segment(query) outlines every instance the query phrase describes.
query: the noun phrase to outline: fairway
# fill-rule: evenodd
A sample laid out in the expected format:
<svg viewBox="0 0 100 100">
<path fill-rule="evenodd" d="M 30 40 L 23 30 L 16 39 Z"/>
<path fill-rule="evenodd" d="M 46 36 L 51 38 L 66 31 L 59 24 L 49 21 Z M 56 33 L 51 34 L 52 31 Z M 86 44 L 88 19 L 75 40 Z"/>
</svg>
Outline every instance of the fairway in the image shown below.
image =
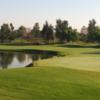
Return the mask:
<svg viewBox="0 0 100 100">
<path fill-rule="evenodd" d="M 67 44 L 63 45 L 58 44 L 56 45 L 27 46 L 10 46 L 2 45 L 0 46 L 0 50 L 13 50 L 11 51 L 18 50 L 44 50 L 55 51 L 59 53 L 60 57 L 56 57 L 50 58 L 46 60 L 40 60 L 36 62 L 36 66 L 35 67 L 27 68 L 11 69 L 7 70 L 0 70 L 0 100 L 99 100 L 100 98 L 100 62 L 99 45 L 95 45 L 88 44 L 90 45 L 85 45 Z"/>
<path fill-rule="evenodd" d="M 100 57 L 59 57 L 61 58 L 56 58 L 44 60 L 38 61 L 38 66 L 41 67 L 41 65 L 46 67 L 49 66 L 49 67 L 53 65 L 53 67 L 61 67 L 75 69 L 81 70 L 92 71 L 99 71 L 100 73 Z"/>
</svg>

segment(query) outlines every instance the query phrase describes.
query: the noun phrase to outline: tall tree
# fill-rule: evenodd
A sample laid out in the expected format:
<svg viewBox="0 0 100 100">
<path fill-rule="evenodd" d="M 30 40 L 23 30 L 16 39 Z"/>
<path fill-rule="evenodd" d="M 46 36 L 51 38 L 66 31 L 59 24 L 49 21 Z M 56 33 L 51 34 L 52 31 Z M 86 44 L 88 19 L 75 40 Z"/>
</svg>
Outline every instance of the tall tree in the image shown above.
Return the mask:
<svg viewBox="0 0 100 100">
<path fill-rule="evenodd" d="M 40 37 L 40 30 L 39 23 L 35 23 L 35 24 L 31 32 L 34 37 Z"/>
<path fill-rule="evenodd" d="M 72 29 L 72 27 L 69 27 L 68 29 L 67 40 L 68 42 L 72 41 L 73 42 L 78 41 L 78 33 L 76 29 Z"/>
<path fill-rule="evenodd" d="M 25 36 L 27 32 L 25 27 L 24 26 L 20 26 L 18 30 L 17 31 L 17 37 L 21 37 L 21 38 Z"/>
<path fill-rule="evenodd" d="M 100 27 L 96 26 L 95 29 L 95 35 L 94 40 L 95 42 L 99 42 L 100 44 Z"/>
<path fill-rule="evenodd" d="M 3 43 L 9 40 L 9 38 L 11 30 L 8 24 L 3 24 L 1 27 L 0 35 L 0 39 L 1 43 Z"/>
<path fill-rule="evenodd" d="M 56 21 L 56 30 L 55 28 L 56 32 L 56 37 L 60 40 L 58 41 L 63 42 L 67 40 L 68 28 L 68 21 L 65 20 L 63 21 L 59 19 Z"/>
<path fill-rule="evenodd" d="M 14 27 L 12 23 L 10 23 L 10 28 L 11 30 L 9 39 L 12 40 L 13 40 L 18 37 L 16 37 L 16 32 L 14 31 Z"/>
<path fill-rule="evenodd" d="M 89 21 L 88 30 L 88 41 L 93 42 L 94 42 L 96 38 L 95 39 L 96 35 L 95 33 L 96 31 L 96 23 L 95 19 L 93 19 Z"/>
<path fill-rule="evenodd" d="M 52 25 L 49 25 L 47 21 L 46 22 L 44 25 L 41 33 L 43 38 L 49 43 L 50 41 L 54 39 L 54 29 Z"/>
<path fill-rule="evenodd" d="M 10 23 L 10 27 L 12 32 L 14 31 L 14 27 L 12 23 Z"/>
</svg>

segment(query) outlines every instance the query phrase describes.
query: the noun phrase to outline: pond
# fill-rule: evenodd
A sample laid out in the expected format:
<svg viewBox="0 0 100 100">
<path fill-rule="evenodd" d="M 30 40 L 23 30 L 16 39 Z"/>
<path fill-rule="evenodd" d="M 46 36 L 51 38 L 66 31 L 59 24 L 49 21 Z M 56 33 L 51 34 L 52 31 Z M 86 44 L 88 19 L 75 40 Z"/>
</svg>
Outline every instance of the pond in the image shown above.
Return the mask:
<svg viewBox="0 0 100 100">
<path fill-rule="evenodd" d="M 39 60 L 51 58 L 55 56 L 58 56 L 58 53 L 56 52 L 47 51 L 33 50 L 27 50 L 29 51 L 25 50 L 27 51 L 23 50 L 25 51 L 0 51 L 0 69 L 6 69 L 17 68 L 26 67 L 30 67 L 35 66 L 35 62 Z"/>
</svg>

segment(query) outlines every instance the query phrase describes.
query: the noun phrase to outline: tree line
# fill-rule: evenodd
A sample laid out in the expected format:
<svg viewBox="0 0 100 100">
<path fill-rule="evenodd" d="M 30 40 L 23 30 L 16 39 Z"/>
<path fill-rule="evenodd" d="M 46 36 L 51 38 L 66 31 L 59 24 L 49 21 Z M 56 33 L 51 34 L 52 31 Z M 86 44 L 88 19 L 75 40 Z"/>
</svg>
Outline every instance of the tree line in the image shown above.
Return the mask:
<svg viewBox="0 0 100 100">
<path fill-rule="evenodd" d="M 77 29 L 73 29 L 69 24 L 67 20 L 63 20 L 60 19 L 56 20 L 56 24 L 55 27 L 51 24 L 49 24 L 47 20 L 45 23 L 46 24 L 44 24 L 42 29 L 40 29 L 39 23 L 35 23 L 35 26 L 34 24 L 33 29 L 29 30 L 24 26 L 20 26 L 17 30 L 15 29 L 13 24 L 12 23 L 8 24 L 5 24 L 1 25 L 0 32 L 0 43 L 16 43 L 16 40 L 25 40 L 30 43 L 37 44 L 41 44 L 58 43 L 75 42 L 79 41 L 88 42 L 100 42 L 100 27 L 96 25 L 96 23 L 95 19 L 90 20 L 87 29 L 86 27 L 87 32 L 86 34 L 84 33 L 78 32 Z"/>
</svg>

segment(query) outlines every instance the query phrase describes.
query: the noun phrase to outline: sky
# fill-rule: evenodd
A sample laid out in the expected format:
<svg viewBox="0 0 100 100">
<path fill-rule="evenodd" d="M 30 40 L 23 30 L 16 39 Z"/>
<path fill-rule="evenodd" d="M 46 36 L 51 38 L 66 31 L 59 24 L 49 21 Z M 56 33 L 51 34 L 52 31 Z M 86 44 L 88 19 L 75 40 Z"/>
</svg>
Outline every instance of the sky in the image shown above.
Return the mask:
<svg viewBox="0 0 100 100">
<path fill-rule="evenodd" d="M 55 25 L 56 21 L 56 19 L 68 20 L 69 21 L 69 25 L 73 27 L 73 28 L 77 28 L 79 31 L 83 25 L 87 26 L 90 19 L 94 18 L 95 19 L 96 19 L 98 25 L 100 25 L 100 0 L 0 0 L 0 25 L 2 25 L 4 23 L 8 23 L 12 22 L 17 29 L 20 25 L 23 25 L 29 28 L 32 28 L 35 23 L 39 21 L 41 28 L 42 26 L 47 19 L 49 23 Z"/>
</svg>

